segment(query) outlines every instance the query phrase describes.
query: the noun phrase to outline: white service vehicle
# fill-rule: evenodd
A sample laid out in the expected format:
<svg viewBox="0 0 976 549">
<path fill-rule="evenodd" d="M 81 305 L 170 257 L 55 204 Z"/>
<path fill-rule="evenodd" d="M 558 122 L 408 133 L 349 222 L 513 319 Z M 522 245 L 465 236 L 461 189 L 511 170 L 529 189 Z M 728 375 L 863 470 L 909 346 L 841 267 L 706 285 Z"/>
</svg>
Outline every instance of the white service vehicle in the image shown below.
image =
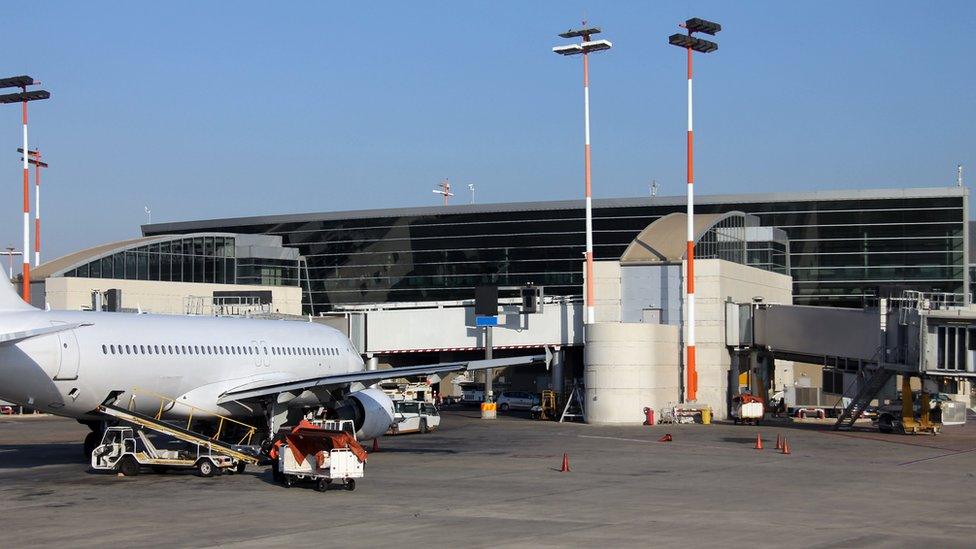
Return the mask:
<svg viewBox="0 0 976 549">
<path fill-rule="evenodd" d="M 518 391 L 503 391 L 496 400 L 498 410 L 504 412 L 511 409 L 530 410 L 532 407 L 540 404 L 540 400 L 538 396 L 528 392 Z"/>
<path fill-rule="evenodd" d="M 157 448 L 146 435 L 143 429 L 124 426 L 114 426 L 106 429 L 100 443 L 91 453 L 91 467 L 96 470 L 116 471 L 125 476 L 137 476 L 144 465 L 160 473 L 168 469 L 195 469 L 201 477 L 210 477 L 228 470 L 243 472 L 247 462 L 237 460 L 229 456 L 214 453 L 196 444 L 196 451 L 180 450 L 166 450 Z"/>
<path fill-rule="evenodd" d="M 275 446 L 276 461 L 273 467 L 273 478 L 290 488 L 298 481 L 314 481 L 316 491 L 325 492 L 335 480 L 342 481 L 344 489 L 351 491 L 356 487 L 356 479 L 364 476 L 366 460 L 366 451 L 356 442 L 352 421 L 347 427 L 343 421 L 326 421 L 320 425 L 309 423 L 298 425 Z"/>
<path fill-rule="evenodd" d="M 430 403 L 418 401 L 394 401 L 394 422 L 387 433 L 393 435 L 413 432 L 426 433 L 437 429 L 440 424 L 440 417 L 436 406 Z"/>
</svg>

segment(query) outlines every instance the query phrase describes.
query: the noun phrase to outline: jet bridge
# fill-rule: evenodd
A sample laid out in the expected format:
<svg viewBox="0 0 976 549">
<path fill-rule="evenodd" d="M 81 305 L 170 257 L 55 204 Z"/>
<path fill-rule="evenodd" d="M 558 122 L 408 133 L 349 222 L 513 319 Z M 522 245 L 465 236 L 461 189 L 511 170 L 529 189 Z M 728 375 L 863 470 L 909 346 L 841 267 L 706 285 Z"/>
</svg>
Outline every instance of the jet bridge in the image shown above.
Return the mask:
<svg viewBox="0 0 976 549">
<path fill-rule="evenodd" d="M 836 428 L 849 428 L 896 374 L 926 378 L 946 377 L 958 379 L 976 377 L 976 308 L 968 303 L 968 296 L 953 294 L 934 294 L 906 291 L 898 298 L 879 298 L 877 306 L 860 310 L 809 306 L 769 304 L 758 301 L 744 304 L 726 303 L 726 343 L 735 357 L 747 353 L 753 354 L 759 363 L 771 364 L 771 358 L 803 362 L 856 372 L 857 381 L 851 401 L 838 420 Z M 764 388 L 769 386 L 770 368 L 762 365 L 758 372 Z M 739 361 L 733 359 L 733 375 L 737 376 Z"/>
</svg>

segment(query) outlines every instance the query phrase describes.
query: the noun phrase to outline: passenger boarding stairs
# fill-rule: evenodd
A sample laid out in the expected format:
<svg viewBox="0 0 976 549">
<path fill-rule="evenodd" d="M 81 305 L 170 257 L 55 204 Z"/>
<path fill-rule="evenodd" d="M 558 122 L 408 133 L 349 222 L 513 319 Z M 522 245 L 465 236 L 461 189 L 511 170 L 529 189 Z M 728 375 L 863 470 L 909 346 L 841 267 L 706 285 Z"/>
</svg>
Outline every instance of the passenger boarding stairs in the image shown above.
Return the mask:
<svg viewBox="0 0 976 549">
<path fill-rule="evenodd" d="M 258 464 L 262 459 L 258 452 L 253 451 L 249 445 L 256 431 L 256 428 L 226 417 L 218 416 L 218 426 L 216 432 L 213 436 L 189 430 L 192 419 L 192 412 L 185 428 L 162 419 L 164 408 L 168 408 L 175 400 L 155 395 L 161 402 L 158 414 L 154 416 L 140 413 L 126 407 L 118 406 L 116 402 L 121 392 L 113 392 L 96 410 L 101 413 L 141 428 L 162 434 L 195 445 L 210 453 L 228 456 L 234 459 L 252 464 Z M 220 440 L 224 425 L 230 423 L 243 429 L 244 434 L 236 444 Z"/>
<path fill-rule="evenodd" d="M 884 368 L 877 365 L 867 365 L 861 371 L 860 387 L 850 403 L 839 417 L 834 426 L 834 430 L 850 430 L 867 408 L 875 397 L 895 374 L 895 370 Z"/>
</svg>

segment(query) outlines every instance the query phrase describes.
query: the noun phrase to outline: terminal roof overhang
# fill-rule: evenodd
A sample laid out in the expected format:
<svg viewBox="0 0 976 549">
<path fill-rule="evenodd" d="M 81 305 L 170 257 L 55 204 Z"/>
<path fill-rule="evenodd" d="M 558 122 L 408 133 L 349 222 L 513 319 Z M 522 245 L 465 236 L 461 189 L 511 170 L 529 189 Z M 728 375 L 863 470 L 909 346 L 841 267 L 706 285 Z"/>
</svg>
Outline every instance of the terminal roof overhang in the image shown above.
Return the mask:
<svg viewBox="0 0 976 549">
<path fill-rule="evenodd" d="M 521 202 L 358 210 L 240 217 L 142 225 L 142 234 L 153 235 L 180 232 L 190 232 L 241 226 L 357 219 L 507 212 L 583 209 L 584 200 Z M 695 202 L 699 205 L 790 202 L 805 201 L 904 199 L 927 198 L 968 195 L 967 187 L 925 187 L 901 189 L 860 189 L 794 192 L 711 195 L 696 195 Z M 665 197 L 595 199 L 592 204 L 596 208 L 670 206 L 684 205 L 687 199 L 684 195 Z"/>
<path fill-rule="evenodd" d="M 625 250 L 620 259 L 622 264 L 639 264 L 681 262 L 687 256 L 687 213 L 671 213 L 654 221 L 643 230 L 638 235 Z M 744 216 L 743 212 L 731 212 L 720 214 L 696 214 L 694 220 L 695 243 L 711 228 L 723 219 L 736 216 Z"/>
</svg>

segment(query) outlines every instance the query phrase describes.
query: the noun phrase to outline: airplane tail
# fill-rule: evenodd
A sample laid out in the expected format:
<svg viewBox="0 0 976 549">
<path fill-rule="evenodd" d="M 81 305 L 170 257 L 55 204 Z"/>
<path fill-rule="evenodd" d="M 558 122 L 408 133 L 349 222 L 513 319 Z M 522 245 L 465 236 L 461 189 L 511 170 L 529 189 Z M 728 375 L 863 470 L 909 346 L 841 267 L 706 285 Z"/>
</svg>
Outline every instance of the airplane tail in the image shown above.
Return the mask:
<svg viewBox="0 0 976 549">
<path fill-rule="evenodd" d="M 0 269 L 3 273 L 0 277 L 0 311 L 26 311 L 35 310 L 37 309 L 25 302 L 17 293 L 4 270 Z"/>
</svg>

